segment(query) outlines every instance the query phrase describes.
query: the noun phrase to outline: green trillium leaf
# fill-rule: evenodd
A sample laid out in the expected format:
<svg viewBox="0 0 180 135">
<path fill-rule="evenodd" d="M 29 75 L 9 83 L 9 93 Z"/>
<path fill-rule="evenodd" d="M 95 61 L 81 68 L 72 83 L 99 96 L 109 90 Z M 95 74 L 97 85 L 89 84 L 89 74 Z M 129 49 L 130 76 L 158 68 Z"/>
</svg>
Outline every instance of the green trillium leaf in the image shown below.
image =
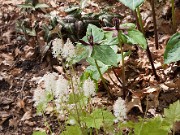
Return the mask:
<svg viewBox="0 0 180 135">
<path fill-rule="evenodd" d="M 119 0 L 120 2 L 124 4 L 124 5 L 128 7 L 132 10 L 134 10 L 144 2 L 144 0 Z"/>
<path fill-rule="evenodd" d="M 93 49 L 92 55 L 91 55 L 94 59 L 98 60 L 107 65 L 111 65 L 116 66 L 117 64 L 117 56 L 113 49 L 109 46 L 107 45 L 95 45 Z"/>
<path fill-rule="evenodd" d="M 147 42 L 143 34 L 139 31 L 134 29 L 135 30 L 129 30 L 127 35 L 126 36 L 128 37 L 128 41 L 132 43 L 133 44 L 137 44 L 138 45 L 145 50 L 147 47 Z"/>
<path fill-rule="evenodd" d="M 93 38 L 93 42 L 95 43 L 102 42 L 100 41 L 104 38 L 104 34 L 103 30 L 94 25 L 90 24 L 89 24 L 87 28 L 86 37 L 85 35 L 86 38 L 84 39 L 87 39 L 89 35 L 90 37 L 92 34 Z"/>
<path fill-rule="evenodd" d="M 180 34 L 179 32 L 175 34 L 170 38 L 170 39 L 167 44 L 164 55 L 164 63 L 167 64 L 172 63 L 170 62 L 175 62 L 180 60 Z"/>
</svg>

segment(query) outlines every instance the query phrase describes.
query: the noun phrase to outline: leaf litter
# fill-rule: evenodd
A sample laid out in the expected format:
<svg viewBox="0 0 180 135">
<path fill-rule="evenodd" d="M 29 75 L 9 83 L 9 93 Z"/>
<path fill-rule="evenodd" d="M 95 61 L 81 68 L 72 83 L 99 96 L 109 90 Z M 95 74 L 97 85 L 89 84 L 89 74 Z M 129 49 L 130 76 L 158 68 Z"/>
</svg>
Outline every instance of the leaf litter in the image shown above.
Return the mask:
<svg viewBox="0 0 180 135">
<path fill-rule="evenodd" d="M 4 1 L 0 0 L 1 11 L 0 12 L 0 88 L 0 133 L 9 134 L 31 134 L 35 128 L 43 131 L 47 131 L 47 127 L 44 127 L 42 118 L 36 115 L 32 99 L 33 91 L 37 86 L 36 81 L 49 71 L 56 70 L 61 74 L 63 74 L 62 66 L 57 66 L 57 62 L 50 57 L 48 49 L 46 53 L 40 52 L 44 58 L 41 62 L 37 52 L 37 45 L 39 45 L 41 50 L 46 47 L 47 43 L 43 38 L 44 34 L 41 30 L 37 30 L 35 34 L 41 38 L 32 37 L 25 35 L 25 39 L 23 39 L 22 32 L 16 33 L 15 28 L 16 22 L 21 18 L 28 18 L 28 25 L 31 29 L 37 22 L 40 26 L 49 22 L 47 18 L 40 19 L 45 13 L 49 13 L 56 10 L 59 16 L 64 17 L 67 15 L 63 10 L 70 4 L 78 4 L 78 2 L 74 0 L 62 1 L 57 0 L 47 1 L 42 1 L 52 6 L 51 8 L 44 10 L 37 11 L 30 15 L 23 13 L 17 8 L 17 4 L 22 4 L 24 0 L 15 1 L 11 0 Z M 147 108 L 149 113 L 154 116 L 161 115 L 163 108 L 168 107 L 170 103 L 172 103 L 180 98 L 180 82 L 179 63 L 167 65 L 163 65 L 163 55 L 165 46 L 172 33 L 170 22 L 170 6 L 169 2 L 161 1 L 156 5 L 157 12 L 160 50 L 154 50 L 154 37 L 152 36 L 153 30 L 151 10 L 151 6 L 149 2 L 145 2 L 141 8 L 146 32 L 148 36 L 148 43 L 153 56 L 154 61 L 157 72 L 161 79 L 160 83 L 156 81 L 153 76 L 151 67 L 146 54 L 139 49 L 132 49 L 133 53 L 125 62 L 126 66 L 126 70 L 129 92 L 128 98 L 126 102 L 129 114 L 129 119 L 137 119 L 137 114 L 142 115 L 145 111 L 145 106 L 149 105 Z M 111 92 L 115 99 L 110 99 L 108 97 L 103 88 L 99 87 L 100 90 L 92 100 L 94 106 L 102 107 L 102 106 L 112 110 L 112 105 L 116 98 L 122 95 L 122 89 L 119 82 L 112 72 L 103 76 L 109 81 L 109 87 L 111 88 Z M 132 16 L 131 12 L 125 7 L 117 2 L 112 0 L 115 8 L 110 10 L 115 13 L 120 13 L 124 18 L 121 22 L 133 22 L 136 20 Z M 100 0 L 96 1 L 90 1 L 83 12 L 87 13 L 90 12 L 99 12 L 104 7 L 108 7 L 108 4 L 106 0 Z M 58 126 L 56 118 L 51 117 L 48 121 L 54 127 Z M 176 7 L 176 15 L 178 19 L 180 16 L 179 12 L 180 8 Z M 116 73 L 121 77 L 121 68 L 116 69 Z M 51 104 L 48 109 L 49 115 L 53 115 L 51 112 Z M 176 123 L 174 128 L 178 131 L 179 123 Z M 57 129 L 53 128 L 54 132 L 58 132 Z M 178 29 L 180 30 L 180 26 L 178 24 Z"/>
</svg>

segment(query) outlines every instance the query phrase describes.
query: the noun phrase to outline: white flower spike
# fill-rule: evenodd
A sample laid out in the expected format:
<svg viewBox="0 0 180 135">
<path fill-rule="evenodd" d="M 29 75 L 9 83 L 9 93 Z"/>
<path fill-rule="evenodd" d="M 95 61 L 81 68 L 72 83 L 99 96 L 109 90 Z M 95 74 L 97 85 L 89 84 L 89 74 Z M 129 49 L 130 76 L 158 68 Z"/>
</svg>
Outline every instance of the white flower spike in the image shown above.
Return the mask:
<svg viewBox="0 0 180 135">
<path fill-rule="evenodd" d="M 75 56 L 75 48 L 73 44 L 72 43 L 69 38 L 68 38 L 65 44 L 64 45 L 62 52 L 62 56 L 64 59 L 65 57 L 68 62 Z"/>
<path fill-rule="evenodd" d="M 123 121 L 127 118 L 127 114 L 126 116 L 127 111 L 126 107 L 125 102 L 120 96 L 115 102 L 113 106 L 114 115 L 116 118 L 115 122 L 122 121 Z"/>
<path fill-rule="evenodd" d="M 85 96 L 87 97 L 94 96 L 96 93 L 96 87 L 94 82 L 89 78 L 88 79 L 84 81 L 83 86 L 83 91 Z"/>
<path fill-rule="evenodd" d="M 52 43 L 52 53 L 55 58 L 56 58 L 60 55 L 61 55 L 63 48 L 63 40 L 58 38 L 54 39 L 54 41 Z"/>
</svg>

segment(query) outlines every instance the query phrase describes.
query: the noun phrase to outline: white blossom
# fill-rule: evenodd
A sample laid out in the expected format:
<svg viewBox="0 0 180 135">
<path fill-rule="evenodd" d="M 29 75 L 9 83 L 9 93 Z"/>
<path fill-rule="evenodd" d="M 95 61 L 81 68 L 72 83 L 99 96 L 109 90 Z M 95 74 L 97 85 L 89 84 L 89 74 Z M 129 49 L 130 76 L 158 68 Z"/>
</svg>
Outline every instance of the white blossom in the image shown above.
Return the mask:
<svg viewBox="0 0 180 135">
<path fill-rule="evenodd" d="M 96 87 L 94 82 L 89 78 L 88 79 L 84 81 L 83 86 L 83 91 L 85 96 L 87 97 L 94 96 L 96 93 Z"/>
<path fill-rule="evenodd" d="M 52 46 L 53 44 L 52 49 L 52 53 L 55 58 L 56 58 L 60 55 L 64 58 L 69 62 L 74 57 L 76 53 L 75 51 L 75 47 L 72 43 L 69 38 L 67 40 L 65 44 L 63 44 L 63 40 L 58 38 L 57 38 L 53 41 Z"/>
<path fill-rule="evenodd" d="M 70 125 L 75 125 L 76 123 L 77 122 L 73 119 L 70 119 L 69 122 Z"/>
<path fill-rule="evenodd" d="M 76 94 L 80 92 L 79 89 L 80 82 L 80 78 L 76 75 L 75 74 L 72 78 L 73 87 L 74 91 Z M 71 85 L 71 87 L 72 87 L 72 86 Z"/>
<path fill-rule="evenodd" d="M 40 88 L 36 88 L 38 89 L 35 89 L 33 97 L 33 101 L 35 101 L 34 106 L 36 107 L 40 104 L 45 103 L 47 99 L 46 98 L 46 91 Z"/>
<path fill-rule="evenodd" d="M 58 110 L 58 111 L 62 109 L 61 101 L 59 99 L 55 99 L 54 102 L 56 106 L 56 110 Z"/>
<path fill-rule="evenodd" d="M 45 89 L 46 91 L 53 92 L 55 90 L 56 86 L 56 82 L 58 75 L 58 74 L 54 72 L 52 73 L 48 73 L 43 76 Z"/>
<path fill-rule="evenodd" d="M 73 44 L 72 43 L 69 38 L 68 38 L 65 44 L 64 45 L 62 52 L 62 56 L 64 59 L 65 57 L 68 62 L 75 56 L 75 48 Z"/>
<path fill-rule="evenodd" d="M 67 80 L 61 75 L 59 75 L 59 77 L 57 81 L 56 82 L 56 87 L 54 91 L 54 93 L 55 97 L 59 98 L 63 98 L 67 99 L 66 95 L 67 96 L 69 92 L 69 85 Z"/>
<path fill-rule="evenodd" d="M 122 121 L 125 119 L 126 119 L 127 115 L 126 114 L 127 110 L 126 107 L 125 102 L 120 96 L 115 102 L 113 106 L 114 115 L 116 118 L 115 122 Z"/>
<path fill-rule="evenodd" d="M 55 58 L 56 58 L 60 55 L 61 55 L 63 48 L 63 40 L 59 38 L 56 38 L 52 43 L 52 53 Z"/>
</svg>

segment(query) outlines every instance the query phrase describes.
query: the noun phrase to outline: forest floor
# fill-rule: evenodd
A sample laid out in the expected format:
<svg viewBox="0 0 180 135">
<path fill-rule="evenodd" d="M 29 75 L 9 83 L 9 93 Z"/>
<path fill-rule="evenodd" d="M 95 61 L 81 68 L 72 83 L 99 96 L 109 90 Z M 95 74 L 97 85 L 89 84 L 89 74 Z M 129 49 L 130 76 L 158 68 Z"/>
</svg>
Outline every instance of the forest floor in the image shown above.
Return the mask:
<svg viewBox="0 0 180 135">
<path fill-rule="evenodd" d="M 49 54 L 49 50 L 45 55 L 41 51 L 45 44 L 45 41 L 39 39 L 43 34 L 42 30 L 38 29 L 36 30 L 37 35 L 33 36 L 25 35 L 17 30 L 17 22 L 21 20 L 26 19 L 30 28 L 35 26 L 34 22 L 41 24 L 48 23 L 47 18 L 41 18 L 42 15 L 55 11 L 62 17 L 66 16 L 64 10 L 69 5 L 79 4 L 76 0 L 68 0 L 63 2 L 60 0 L 45 1 L 50 7 L 46 9 L 36 11 L 32 14 L 25 13 L 16 5 L 23 3 L 23 0 L 0 0 L 0 135 L 30 135 L 35 130 L 46 130 L 42 117 L 36 115 L 36 109 L 34 108 L 32 99 L 34 90 L 37 86 L 36 81 L 45 74 L 53 71 L 58 72 L 61 67 L 55 61 L 51 62 L 53 58 Z M 136 121 L 137 116 L 144 116 L 145 108 L 147 108 L 146 117 L 153 117 L 157 115 L 161 115 L 163 113 L 163 109 L 167 107 L 172 103 L 180 99 L 180 67 L 179 63 L 175 63 L 167 65 L 163 65 L 163 56 L 166 44 L 171 35 L 173 34 L 171 20 L 171 4 L 167 1 L 156 2 L 156 10 L 159 41 L 159 50 L 155 49 L 153 22 L 151 12 L 151 5 L 147 0 L 141 8 L 141 12 L 144 22 L 147 40 L 151 51 L 157 73 L 160 79 L 159 81 L 156 80 L 152 72 L 152 68 L 151 67 L 145 51 L 139 49 L 135 51 L 134 47 L 127 48 L 132 50 L 132 55 L 125 61 L 126 67 L 126 80 L 128 80 L 127 85 L 128 89 L 135 91 L 130 94 L 130 99 L 136 97 L 137 101 L 128 106 L 129 108 L 128 119 Z M 123 17 L 122 22 L 135 22 L 136 20 L 131 11 L 117 1 L 113 0 L 106 1 L 99 0 L 97 1 L 92 1 L 88 7 L 84 11 L 85 13 L 96 12 L 98 13 L 104 7 L 110 7 L 111 12 L 119 14 Z M 104 90 L 99 91 L 95 99 L 97 103 L 103 105 L 112 109 L 112 105 L 116 98 L 122 94 L 120 88 L 113 86 L 109 86 L 112 88 L 112 92 L 115 99 L 110 99 Z M 180 31 L 180 1 L 177 1 L 176 7 L 177 31 Z M 55 133 L 58 125 L 53 117 L 48 120 L 52 129 Z M 176 133 L 180 135 L 180 123 L 177 123 L 176 128 Z M 150 97 L 148 108 L 146 105 L 146 97 Z M 23 36 L 27 39 L 23 40 Z M 42 61 L 42 54 L 44 58 Z"/>
</svg>

